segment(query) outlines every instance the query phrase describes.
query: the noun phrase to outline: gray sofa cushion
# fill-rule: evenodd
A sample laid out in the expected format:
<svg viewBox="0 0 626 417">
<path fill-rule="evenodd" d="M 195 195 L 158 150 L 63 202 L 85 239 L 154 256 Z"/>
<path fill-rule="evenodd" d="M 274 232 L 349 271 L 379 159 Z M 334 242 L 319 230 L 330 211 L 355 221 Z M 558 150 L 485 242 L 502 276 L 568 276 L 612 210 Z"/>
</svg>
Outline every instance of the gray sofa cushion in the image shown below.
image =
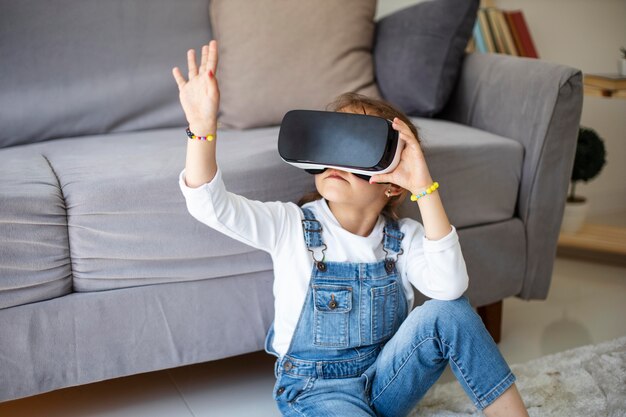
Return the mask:
<svg viewBox="0 0 626 417">
<path fill-rule="evenodd" d="M 64 203 L 56 177 L 44 156 L 25 147 L 20 147 L 8 154 L 0 151 L 0 164 L 2 175 L 0 185 L 0 309 L 62 296 L 71 292 L 72 285 L 66 215 Z"/>
<path fill-rule="evenodd" d="M 59 178 L 66 206 L 75 291 L 94 291 L 170 282 L 200 280 L 272 270 L 270 255 L 233 240 L 198 222 L 188 214 L 183 196 L 178 186 L 178 175 L 184 166 L 186 141 L 183 128 L 150 131 L 65 139 L 0 150 L 0 166 L 29 152 L 31 158 L 46 155 Z M 424 119 L 413 119 L 420 128 L 425 152 L 433 178 L 441 184 L 440 193 L 450 220 L 458 228 L 507 220 L 513 218 L 524 151 L 520 144 L 512 140 L 447 121 Z M 223 130 L 219 131 L 218 158 L 228 190 L 262 201 L 297 201 L 303 193 L 314 189 L 314 177 L 283 162 L 276 152 L 278 126 L 245 131 Z M 407 199 L 402 214 L 421 220 L 416 204 Z M 6 171 L 13 178 L 13 169 Z M 0 278 L 6 275 L 0 269 Z M 62 206 L 57 197 L 57 207 Z"/>
<path fill-rule="evenodd" d="M 272 273 L 256 273 L 225 278 L 184 283 L 175 283 L 88 293 L 77 293 L 40 303 L 23 305 L 4 310 L 0 316 L 0 402 L 67 387 L 135 374 L 202 362 L 256 351 L 263 348 L 263 340 L 273 317 L 272 288 Z M 80 406 L 68 414 L 60 414 L 53 409 L 33 406 L 30 416 L 79 416 L 84 414 Z M 9 404 L 2 404 L 2 417 L 18 417 Z M 132 417 L 140 415 L 127 409 L 113 415 Z M 72 394 L 64 400 L 75 402 Z M 160 411 L 160 415 L 180 416 Z M 86 413 L 91 416 L 103 414 Z"/>
<path fill-rule="evenodd" d="M 62 139 L 0 150 L 0 167 L 7 160 L 22 158 L 27 149 L 31 155 L 45 154 L 58 174 L 67 208 L 70 243 L 75 291 L 94 291 L 168 282 L 198 280 L 271 270 L 272 266 L 269 255 L 235 241 L 197 222 L 188 212 L 178 185 L 178 175 L 184 166 L 187 139 L 183 127 L 145 132 L 111 134 Z M 277 128 L 249 131 L 243 134 L 220 132 L 221 159 L 227 167 L 227 177 L 235 190 L 251 198 L 288 200 L 299 198 L 302 189 L 312 184 L 312 176 L 283 163 L 276 150 Z"/>
<path fill-rule="evenodd" d="M 515 216 L 515 212 L 524 156 L 524 147 L 517 141 L 464 125 L 436 119 L 418 118 L 411 118 L 418 126 L 426 159 L 433 179 L 440 183 L 439 192 L 450 220 L 457 228 L 461 228 L 497 222 L 509 219 Z M 400 215 L 415 218 L 421 222 L 421 216 L 414 203 L 408 199 L 400 206 Z"/>
<path fill-rule="evenodd" d="M 383 97 L 401 108 L 405 113 L 415 116 L 431 117 L 440 111 L 447 102 L 459 73 L 466 46 L 471 36 L 479 4 L 478 0 L 433 0 L 422 2 L 383 18 L 377 22 L 374 49 L 374 61 L 378 86 Z"/>
<path fill-rule="evenodd" d="M 178 98 L 178 91 L 170 69 L 186 62 L 186 49 L 197 48 L 211 39 L 208 0 L 188 0 L 183 8 L 178 3 L 165 0 L 84 0 L 79 2 L 70 0 L 22 1 L 0 0 L 0 60 L 2 67 L 0 82 L 0 147 L 58 138 L 100 133 L 139 130 L 183 125 L 185 120 Z"/>
</svg>

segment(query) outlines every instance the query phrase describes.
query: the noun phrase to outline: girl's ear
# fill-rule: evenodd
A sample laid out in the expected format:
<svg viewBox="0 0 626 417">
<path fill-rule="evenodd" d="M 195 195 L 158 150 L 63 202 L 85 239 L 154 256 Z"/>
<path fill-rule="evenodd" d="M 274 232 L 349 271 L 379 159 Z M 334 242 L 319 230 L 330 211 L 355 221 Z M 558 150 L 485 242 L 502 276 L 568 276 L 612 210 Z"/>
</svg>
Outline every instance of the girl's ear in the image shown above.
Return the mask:
<svg viewBox="0 0 626 417">
<path fill-rule="evenodd" d="M 394 184 L 389 184 L 389 185 L 386 190 L 389 190 L 390 192 L 390 197 L 400 195 L 404 190 L 404 188 Z"/>
</svg>

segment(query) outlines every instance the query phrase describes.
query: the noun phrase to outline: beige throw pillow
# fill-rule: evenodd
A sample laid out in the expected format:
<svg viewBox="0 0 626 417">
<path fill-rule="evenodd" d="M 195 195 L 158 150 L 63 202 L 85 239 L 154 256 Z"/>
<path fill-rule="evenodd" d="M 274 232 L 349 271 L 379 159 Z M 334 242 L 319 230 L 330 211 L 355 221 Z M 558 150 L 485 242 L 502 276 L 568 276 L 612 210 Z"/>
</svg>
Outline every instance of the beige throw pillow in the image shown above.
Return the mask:
<svg viewBox="0 0 626 417">
<path fill-rule="evenodd" d="M 294 109 L 309 109 L 324 110 L 326 105 L 342 92 L 356 92 L 377 98 L 381 96 L 375 83 L 372 54 L 376 0 L 211 0 L 210 11 L 213 36 L 217 41 L 219 58 L 217 72 L 220 91 L 220 111 L 218 118 L 221 127 L 241 129 L 278 125 L 287 111 Z"/>
</svg>

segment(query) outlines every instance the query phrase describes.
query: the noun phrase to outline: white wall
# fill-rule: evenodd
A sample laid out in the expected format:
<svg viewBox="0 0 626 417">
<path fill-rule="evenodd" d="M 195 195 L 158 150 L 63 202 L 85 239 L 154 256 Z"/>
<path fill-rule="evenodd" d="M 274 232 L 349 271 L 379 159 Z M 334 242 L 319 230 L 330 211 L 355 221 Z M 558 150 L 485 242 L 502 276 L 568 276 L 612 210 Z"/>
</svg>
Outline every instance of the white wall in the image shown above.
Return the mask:
<svg viewBox="0 0 626 417">
<path fill-rule="evenodd" d="M 509 10 L 522 9 L 540 58 L 547 61 L 564 64 L 580 69 L 585 73 L 616 73 L 620 46 L 626 46 L 626 0 L 490 0 L 489 3 L 503 9 Z M 595 129 L 603 139 L 607 153 L 607 162 L 599 176 L 586 183 L 579 183 L 576 188 L 577 195 L 587 196 L 591 204 L 590 215 L 596 217 L 607 213 L 626 212 L 626 99 L 613 99 L 585 96 L 581 124 Z M 420 2 L 420 0 L 378 0 L 377 18 L 383 17 L 397 10 Z"/>
</svg>

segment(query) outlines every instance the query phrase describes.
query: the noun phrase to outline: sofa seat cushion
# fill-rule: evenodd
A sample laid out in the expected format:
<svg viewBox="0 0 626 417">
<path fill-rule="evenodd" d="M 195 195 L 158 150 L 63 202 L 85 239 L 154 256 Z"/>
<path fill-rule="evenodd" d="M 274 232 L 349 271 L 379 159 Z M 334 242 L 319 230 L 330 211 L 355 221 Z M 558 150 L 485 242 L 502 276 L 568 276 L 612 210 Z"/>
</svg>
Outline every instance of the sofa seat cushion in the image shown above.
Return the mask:
<svg viewBox="0 0 626 417">
<path fill-rule="evenodd" d="M 524 147 L 517 141 L 464 125 L 437 119 L 419 118 L 410 118 L 418 127 L 426 160 L 433 180 L 440 183 L 439 192 L 449 219 L 458 229 L 503 221 L 517 216 L 517 204 L 524 154 Z M 401 217 L 412 217 L 422 222 L 421 216 L 415 202 L 408 199 L 400 206 Z"/>
<path fill-rule="evenodd" d="M 197 222 L 187 211 L 185 201 L 178 185 L 178 175 L 184 166 L 187 139 L 183 127 L 161 130 L 68 138 L 0 150 L 0 166 L 15 155 L 46 155 L 58 176 L 67 209 L 67 221 L 74 285 L 75 291 L 95 291 L 179 281 L 197 280 L 271 270 L 272 264 L 269 255 L 230 239 Z M 228 181 L 233 184 L 233 189 L 251 198 L 288 200 L 297 198 L 302 188 L 312 184 L 310 175 L 296 171 L 281 160 L 276 151 L 277 129 L 261 129 L 241 135 L 221 134 L 220 147 Z M 14 181 L 14 172 L 3 174 L 3 181 Z M 235 152 L 240 146 L 245 152 Z"/>
<path fill-rule="evenodd" d="M 58 182 L 44 155 L 32 152 L 21 146 L 9 154 L 0 150 L 0 309 L 50 299 L 70 293 L 72 289 L 72 283 L 65 207 Z"/>
<path fill-rule="evenodd" d="M 272 270 L 270 255 L 231 239 L 198 222 L 187 212 L 185 200 L 178 186 L 178 175 L 184 167 L 187 141 L 183 127 L 132 133 L 121 133 L 56 140 L 0 150 L 0 165 L 17 155 L 46 155 L 58 177 L 67 211 L 67 222 L 75 291 L 96 291 L 169 282 L 201 280 Z M 433 178 L 441 183 L 440 192 L 450 219 L 458 228 L 510 219 L 514 212 L 521 169 L 522 151 L 517 142 L 468 127 L 440 120 L 414 119 L 421 128 L 424 146 Z M 278 126 L 243 131 L 222 129 L 218 133 L 218 159 L 226 185 L 230 191 L 261 201 L 297 201 L 303 193 L 314 190 L 314 177 L 283 162 L 276 151 Z M 419 219 L 419 209 L 407 199 L 406 214 Z M 5 173 L 2 181 L 16 181 L 12 170 Z"/>
</svg>

